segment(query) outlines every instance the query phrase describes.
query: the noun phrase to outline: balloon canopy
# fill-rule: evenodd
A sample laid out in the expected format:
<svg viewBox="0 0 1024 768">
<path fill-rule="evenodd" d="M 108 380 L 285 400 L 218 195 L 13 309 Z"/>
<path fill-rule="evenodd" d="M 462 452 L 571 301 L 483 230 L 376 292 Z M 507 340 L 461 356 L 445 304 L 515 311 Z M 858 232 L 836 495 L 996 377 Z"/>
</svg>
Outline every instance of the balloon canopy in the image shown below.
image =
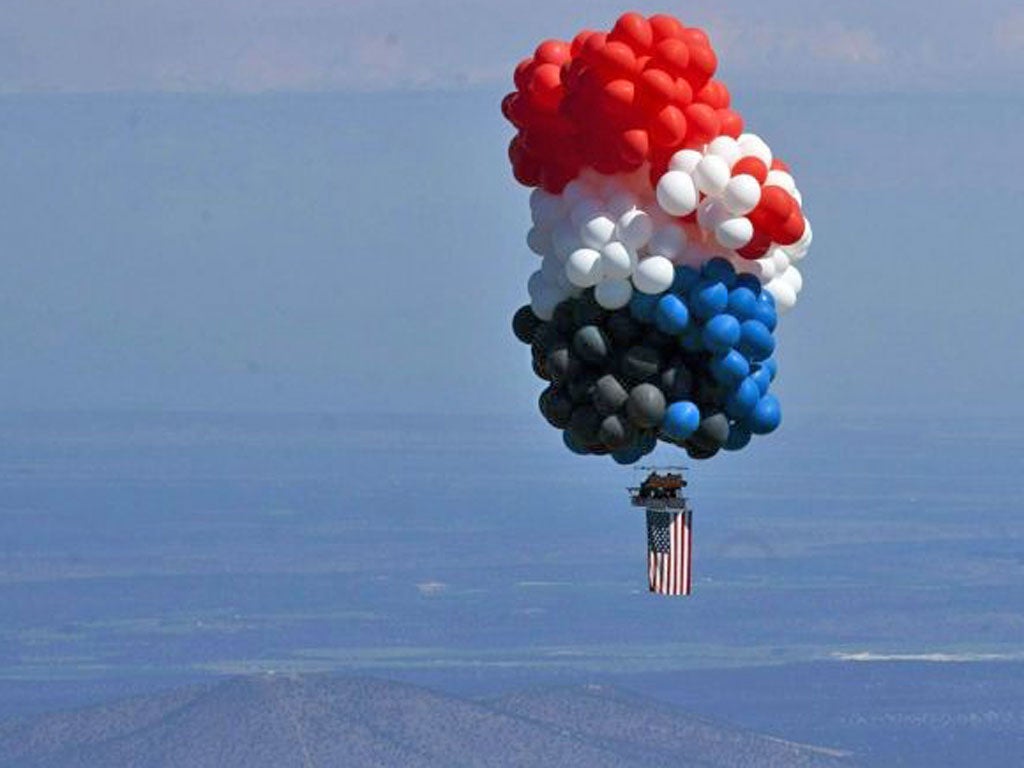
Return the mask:
<svg viewBox="0 0 1024 768">
<path fill-rule="evenodd" d="M 543 416 L 564 434 L 565 445 L 576 454 L 610 454 L 618 463 L 632 463 L 653 449 L 658 440 L 680 446 L 693 458 L 709 458 L 721 450 L 741 450 L 756 435 L 772 433 L 782 420 L 779 402 L 769 389 L 775 377 L 775 331 L 779 315 L 794 307 L 804 282 L 795 264 L 806 256 L 813 236 L 792 171 L 759 135 L 745 131 L 743 118 L 732 108 L 729 90 L 717 76 L 718 58 L 706 34 L 667 15 L 625 13 L 609 31 L 584 30 L 571 41 L 547 40 L 515 68 L 515 91 L 504 98 L 501 111 L 517 130 L 508 150 L 515 179 L 529 188 L 532 225 L 525 242 L 542 261 L 526 283 L 530 300 L 513 318 L 514 335 L 532 348 L 534 372 L 551 383 L 539 400 Z"/>
</svg>

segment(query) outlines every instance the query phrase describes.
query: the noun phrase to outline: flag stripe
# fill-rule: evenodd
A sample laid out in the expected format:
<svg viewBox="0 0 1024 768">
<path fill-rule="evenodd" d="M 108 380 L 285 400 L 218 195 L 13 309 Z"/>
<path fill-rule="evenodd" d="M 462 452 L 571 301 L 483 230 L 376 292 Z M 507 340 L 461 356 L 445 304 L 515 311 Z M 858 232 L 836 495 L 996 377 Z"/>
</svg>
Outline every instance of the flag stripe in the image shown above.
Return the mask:
<svg viewBox="0 0 1024 768">
<path fill-rule="evenodd" d="M 670 512 L 648 509 L 647 513 L 648 533 L 648 573 L 649 591 L 669 595 L 687 595 L 691 593 L 692 513 L 689 509 L 679 512 Z"/>
</svg>

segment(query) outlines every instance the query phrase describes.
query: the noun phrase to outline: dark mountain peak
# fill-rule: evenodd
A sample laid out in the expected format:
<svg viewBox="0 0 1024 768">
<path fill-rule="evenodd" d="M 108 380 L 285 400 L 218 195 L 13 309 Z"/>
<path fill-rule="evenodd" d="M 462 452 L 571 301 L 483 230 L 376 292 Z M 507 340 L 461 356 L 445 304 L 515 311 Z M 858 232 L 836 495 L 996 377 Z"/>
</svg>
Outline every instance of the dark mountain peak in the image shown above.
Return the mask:
<svg viewBox="0 0 1024 768">
<path fill-rule="evenodd" d="M 694 718 L 616 688 L 599 685 L 529 691 L 482 703 L 464 700 L 407 684 L 371 678 L 265 674 L 222 681 L 97 707 L 0 725 L 0 766 L 26 768 L 126 767 L 257 768 L 390 767 L 516 766 L 574 768 L 635 768 L 657 766 L 845 766 L 834 754 Z"/>
</svg>

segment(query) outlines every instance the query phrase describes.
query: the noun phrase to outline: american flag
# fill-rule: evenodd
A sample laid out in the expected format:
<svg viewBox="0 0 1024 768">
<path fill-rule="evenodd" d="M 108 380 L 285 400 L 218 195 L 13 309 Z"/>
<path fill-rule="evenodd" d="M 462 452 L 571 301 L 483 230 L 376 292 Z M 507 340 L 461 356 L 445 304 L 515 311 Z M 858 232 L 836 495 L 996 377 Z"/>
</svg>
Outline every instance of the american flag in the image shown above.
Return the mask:
<svg viewBox="0 0 1024 768">
<path fill-rule="evenodd" d="M 679 512 L 648 509 L 647 514 L 649 591 L 667 595 L 689 595 L 691 591 L 691 535 L 692 511 L 688 509 Z"/>
</svg>

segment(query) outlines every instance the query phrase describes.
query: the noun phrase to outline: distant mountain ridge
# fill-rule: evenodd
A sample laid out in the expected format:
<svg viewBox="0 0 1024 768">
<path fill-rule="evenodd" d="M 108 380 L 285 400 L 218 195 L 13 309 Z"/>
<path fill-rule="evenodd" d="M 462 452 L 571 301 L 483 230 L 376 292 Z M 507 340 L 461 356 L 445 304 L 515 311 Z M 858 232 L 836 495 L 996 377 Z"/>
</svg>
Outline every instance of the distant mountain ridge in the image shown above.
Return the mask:
<svg viewBox="0 0 1024 768">
<path fill-rule="evenodd" d="M 837 768 L 853 764 L 839 752 L 786 741 L 689 715 L 611 687 L 591 686 L 528 691 L 482 702 L 465 700 L 410 685 L 373 679 L 325 676 L 298 677 L 267 675 L 227 680 L 81 710 L 0 723 L 0 768 L 326 768 L 398 768 L 470 767 L 649 768 L 692 766 L 700 768 L 777 767 Z"/>
</svg>

